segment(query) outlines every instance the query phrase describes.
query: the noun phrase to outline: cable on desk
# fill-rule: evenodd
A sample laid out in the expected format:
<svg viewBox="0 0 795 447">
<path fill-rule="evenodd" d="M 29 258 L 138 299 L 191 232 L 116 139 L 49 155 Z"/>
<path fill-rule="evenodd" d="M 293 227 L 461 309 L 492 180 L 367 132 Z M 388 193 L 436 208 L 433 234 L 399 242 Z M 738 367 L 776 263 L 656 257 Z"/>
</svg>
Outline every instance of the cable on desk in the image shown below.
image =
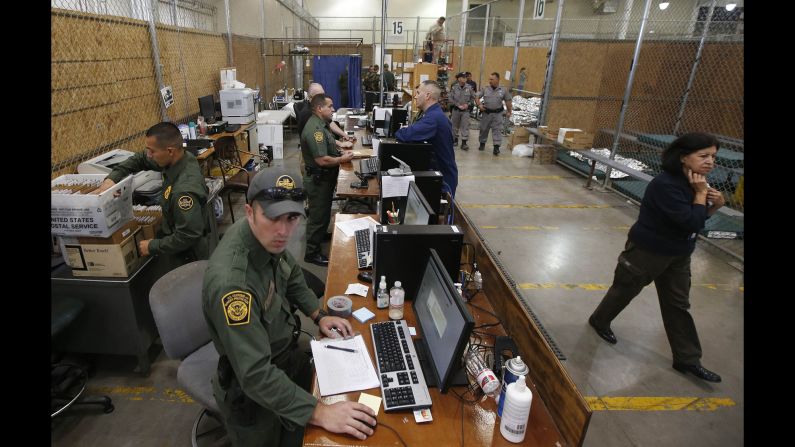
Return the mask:
<svg viewBox="0 0 795 447">
<path fill-rule="evenodd" d="M 378 422 L 376 426 L 382 426 L 389 429 L 390 430 L 395 433 L 395 434 L 398 438 L 404 447 L 408 447 L 406 443 L 396 430 L 390 426 L 384 423 Z"/>
</svg>

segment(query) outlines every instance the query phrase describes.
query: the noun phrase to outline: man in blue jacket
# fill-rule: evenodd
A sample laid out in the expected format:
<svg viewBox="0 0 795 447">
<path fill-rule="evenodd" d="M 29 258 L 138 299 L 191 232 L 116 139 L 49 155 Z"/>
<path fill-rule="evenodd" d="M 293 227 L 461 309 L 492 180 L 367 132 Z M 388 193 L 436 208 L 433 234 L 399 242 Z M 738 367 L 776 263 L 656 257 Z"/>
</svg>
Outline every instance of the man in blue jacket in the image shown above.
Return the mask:
<svg viewBox="0 0 795 447">
<path fill-rule="evenodd" d="M 442 191 L 447 191 L 454 197 L 458 181 L 458 174 L 453 147 L 453 138 L 451 122 L 438 103 L 441 93 L 441 89 L 435 81 L 425 80 L 415 91 L 415 97 L 418 108 L 423 112 L 422 116 L 411 125 L 400 129 L 396 132 L 395 137 L 399 142 L 414 143 L 429 142 L 433 147 L 433 153 L 431 169 L 441 171 L 443 178 Z"/>
</svg>

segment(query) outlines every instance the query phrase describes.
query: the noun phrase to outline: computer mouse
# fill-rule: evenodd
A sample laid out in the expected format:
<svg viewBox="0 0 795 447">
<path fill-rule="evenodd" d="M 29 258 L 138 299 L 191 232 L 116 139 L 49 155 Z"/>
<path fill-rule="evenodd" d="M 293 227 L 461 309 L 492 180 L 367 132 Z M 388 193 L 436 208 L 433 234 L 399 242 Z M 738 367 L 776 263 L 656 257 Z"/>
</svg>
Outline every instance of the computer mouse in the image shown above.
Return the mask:
<svg viewBox="0 0 795 447">
<path fill-rule="evenodd" d="M 368 283 L 372 283 L 372 273 L 367 271 L 361 271 L 357 276 L 357 278 L 361 281 Z"/>
</svg>

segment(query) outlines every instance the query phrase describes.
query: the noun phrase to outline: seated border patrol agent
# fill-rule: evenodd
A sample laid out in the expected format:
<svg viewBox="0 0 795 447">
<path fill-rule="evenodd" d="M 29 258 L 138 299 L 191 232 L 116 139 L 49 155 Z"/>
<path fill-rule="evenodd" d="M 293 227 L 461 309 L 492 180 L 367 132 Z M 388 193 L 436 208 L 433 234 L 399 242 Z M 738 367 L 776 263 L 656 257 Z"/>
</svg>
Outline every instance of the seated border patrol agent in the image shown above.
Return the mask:
<svg viewBox="0 0 795 447">
<path fill-rule="evenodd" d="M 142 256 L 159 255 L 166 263 L 169 270 L 193 261 L 207 259 L 209 252 L 209 234 L 207 198 L 209 194 L 201 169 L 194 155 L 184 149 L 182 135 L 177 126 L 168 122 L 161 122 L 149 128 L 145 135 L 146 150 L 135 154 L 116 166 L 99 187 L 93 193 L 100 193 L 106 190 L 127 176 L 145 170 L 155 170 L 163 173 L 163 190 L 160 202 L 163 214 L 163 220 L 155 238 L 139 241 L 138 248 Z"/>
<path fill-rule="evenodd" d="M 305 425 L 313 424 L 335 433 L 346 433 L 362 440 L 372 434 L 376 422 L 374 412 L 363 404 L 346 401 L 328 405 L 318 401 L 309 391 L 312 379 L 312 369 L 306 354 L 297 348 L 298 333 L 290 305 L 294 304 L 303 313 L 313 319 L 325 336 L 335 337 L 334 329 L 344 336 L 352 335 L 352 327 L 346 319 L 328 315 L 320 309 L 318 299 L 306 284 L 301 268 L 286 248 L 304 214 L 302 180 L 278 168 L 263 170 L 254 177 L 247 192 L 246 219 L 238 221 L 229 228 L 210 258 L 203 282 L 203 309 L 212 340 L 220 356 L 217 372 L 213 379 L 213 392 L 223 417 L 229 438 L 235 446 L 278 446 L 301 445 Z"/>
</svg>

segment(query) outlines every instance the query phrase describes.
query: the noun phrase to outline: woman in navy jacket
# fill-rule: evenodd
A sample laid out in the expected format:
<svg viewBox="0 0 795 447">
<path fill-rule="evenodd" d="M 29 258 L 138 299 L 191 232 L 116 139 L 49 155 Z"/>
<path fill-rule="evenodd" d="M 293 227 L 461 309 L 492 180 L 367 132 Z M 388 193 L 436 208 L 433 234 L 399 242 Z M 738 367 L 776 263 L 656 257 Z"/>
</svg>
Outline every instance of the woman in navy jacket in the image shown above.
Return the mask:
<svg viewBox="0 0 795 447">
<path fill-rule="evenodd" d="M 726 203 L 722 194 L 707 184 L 706 176 L 714 168 L 719 142 L 714 136 L 701 133 L 691 133 L 678 137 L 662 153 L 662 172 L 649 183 L 642 200 L 638 220 L 630 229 L 624 251 L 619 255 L 613 283 L 603 299 L 589 319 L 589 323 L 603 339 L 614 345 L 618 341 L 610 328 L 610 323 L 640 292 L 645 286 L 654 281 L 656 287 L 665 329 L 673 355 L 673 368 L 683 373 L 690 373 L 706 381 L 721 382 L 721 377 L 700 365 L 702 351 L 693 319 L 689 312 L 689 292 L 691 283 L 690 258 L 694 250 L 698 232 L 704 228 L 706 219 Z"/>
</svg>

